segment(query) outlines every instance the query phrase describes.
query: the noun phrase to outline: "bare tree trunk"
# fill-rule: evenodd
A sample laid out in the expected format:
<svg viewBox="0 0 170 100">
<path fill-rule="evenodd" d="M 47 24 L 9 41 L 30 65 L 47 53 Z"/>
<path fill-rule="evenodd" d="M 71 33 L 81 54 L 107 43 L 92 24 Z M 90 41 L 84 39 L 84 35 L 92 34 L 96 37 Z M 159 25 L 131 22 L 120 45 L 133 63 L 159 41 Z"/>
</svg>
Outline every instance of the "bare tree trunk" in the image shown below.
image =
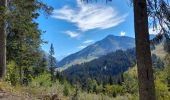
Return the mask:
<svg viewBox="0 0 170 100">
<path fill-rule="evenodd" d="M 5 20 L 4 19 L 0 19 L 0 82 L 2 80 L 5 74 L 6 70 L 6 30 L 5 27 L 6 29 Z M 7 0 L 0 0 L 0 6 L 6 8 L 7 6 Z M 1 14 L 0 13 L 1 16 L 5 14 L 5 10 L 0 12 Z"/>
<path fill-rule="evenodd" d="M 135 32 L 136 41 L 137 63 L 138 70 L 139 88 L 139 96 L 140 100 L 156 100 L 155 91 L 154 81 L 152 65 L 151 57 L 150 44 L 149 38 L 148 23 L 147 7 L 146 0 L 133 0 L 134 4 L 134 14 Z"/>
</svg>

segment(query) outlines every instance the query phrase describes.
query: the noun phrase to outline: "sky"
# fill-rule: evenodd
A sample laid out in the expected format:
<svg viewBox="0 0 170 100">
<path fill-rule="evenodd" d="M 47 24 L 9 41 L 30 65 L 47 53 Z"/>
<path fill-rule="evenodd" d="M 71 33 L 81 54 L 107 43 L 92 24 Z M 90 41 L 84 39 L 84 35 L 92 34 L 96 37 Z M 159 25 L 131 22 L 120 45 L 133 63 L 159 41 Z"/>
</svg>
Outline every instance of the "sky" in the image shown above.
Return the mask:
<svg viewBox="0 0 170 100">
<path fill-rule="evenodd" d="M 97 3 L 88 3 L 90 4 L 83 3 L 78 0 L 41 0 L 48 5 L 53 7 L 54 9 L 52 15 L 48 16 L 41 14 L 39 18 L 36 20 L 39 24 L 39 28 L 43 31 L 45 31 L 45 32 L 42 36 L 43 40 L 48 42 L 48 44 L 42 44 L 42 49 L 47 52 L 49 52 L 49 50 L 51 43 L 53 44 L 55 51 L 55 56 L 57 60 L 60 60 L 70 54 L 77 52 L 91 44 L 95 43 L 95 42 L 100 40 L 111 34 L 113 35 L 134 37 L 134 28 L 133 19 L 134 21 L 133 14 L 133 8 L 130 4 L 129 0 L 114 0 L 113 2 L 105 3 L 105 0 L 101 0 Z"/>
</svg>

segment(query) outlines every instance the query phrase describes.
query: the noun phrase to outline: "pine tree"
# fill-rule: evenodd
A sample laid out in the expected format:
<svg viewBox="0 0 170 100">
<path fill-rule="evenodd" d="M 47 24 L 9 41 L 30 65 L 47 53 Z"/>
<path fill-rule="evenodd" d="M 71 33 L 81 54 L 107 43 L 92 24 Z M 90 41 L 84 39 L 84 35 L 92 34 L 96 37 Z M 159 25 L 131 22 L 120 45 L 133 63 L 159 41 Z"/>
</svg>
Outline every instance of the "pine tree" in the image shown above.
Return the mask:
<svg viewBox="0 0 170 100">
<path fill-rule="evenodd" d="M 50 14 L 52 10 L 52 8 L 47 6 L 47 5 L 42 3 L 41 1 L 37 0 L 11 0 L 7 4 L 7 0 L 1 0 L 0 3 L 0 51 L 0 79 L 2 79 L 5 74 L 6 70 L 6 47 L 7 49 L 7 60 L 8 62 L 13 61 L 20 67 L 20 78 L 22 81 L 22 73 L 23 75 L 22 66 L 27 67 L 34 66 L 38 58 L 39 60 L 39 56 L 34 56 L 37 55 L 37 50 L 40 46 L 40 43 L 42 43 L 41 37 L 41 33 L 42 33 L 38 28 L 38 24 L 34 21 L 33 20 L 37 18 L 38 18 L 39 14 L 37 11 L 39 10 L 43 10 L 45 14 Z M 8 13 L 5 12 L 8 11 Z M 7 24 L 7 29 L 6 27 Z"/>
<path fill-rule="evenodd" d="M 49 57 L 50 69 L 51 78 L 51 81 L 54 81 L 55 79 L 54 73 L 55 71 L 55 61 L 54 54 L 55 54 L 53 45 L 52 43 L 50 48 L 49 55 L 50 53 Z"/>
<path fill-rule="evenodd" d="M 47 60 L 44 54 L 43 57 L 40 63 L 40 67 L 39 65 L 40 69 L 40 73 L 43 73 L 47 71 L 47 67 L 48 65 Z"/>
<path fill-rule="evenodd" d="M 113 85 L 113 80 L 111 74 L 109 77 L 109 84 L 112 85 Z"/>
</svg>

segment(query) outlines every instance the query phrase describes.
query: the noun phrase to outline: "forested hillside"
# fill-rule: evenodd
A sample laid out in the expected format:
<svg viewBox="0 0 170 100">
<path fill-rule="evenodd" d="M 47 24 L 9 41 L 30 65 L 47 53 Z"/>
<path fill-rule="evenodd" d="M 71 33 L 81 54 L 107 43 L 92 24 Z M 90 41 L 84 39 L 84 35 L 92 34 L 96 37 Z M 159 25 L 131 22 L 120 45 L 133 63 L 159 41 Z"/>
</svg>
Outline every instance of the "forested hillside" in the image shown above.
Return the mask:
<svg viewBox="0 0 170 100">
<path fill-rule="evenodd" d="M 170 2 L 167 0 L 130 0 L 130 5 L 133 5 L 133 10 L 128 8 L 119 0 L 104 0 L 106 3 L 101 0 L 57 0 L 53 1 L 47 0 L 0 0 L 0 100 L 170 100 L 170 18 Z M 59 62 L 58 59 L 69 54 L 71 54 Z M 66 70 L 58 70 L 57 67 L 62 67 Z M 119 33 L 120 36 L 113 35 L 113 33 Z M 115 5 L 120 6 L 117 10 Z M 105 38 L 99 42 L 98 40 L 102 38 Z M 112 36 L 108 34 L 112 32 Z M 48 33 L 47 36 L 43 34 Z M 156 35 L 151 35 L 149 34 L 158 34 Z"/>
<path fill-rule="evenodd" d="M 123 80 L 121 75 L 122 75 L 124 71 L 128 70 L 129 67 L 134 66 L 135 62 L 135 51 L 134 49 L 130 49 L 126 51 L 118 50 L 116 52 L 110 53 L 108 55 L 100 57 L 99 59 L 96 59 L 90 62 L 81 64 L 79 65 L 74 65 L 69 68 L 65 70 L 64 71 L 64 75 L 72 84 L 76 84 L 77 82 L 81 84 L 82 86 L 87 85 L 88 85 L 88 79 L 96 81 L 99 84 L 106 84 L 112 81 L 112 83 L 121 83 Z"/>
</svg>

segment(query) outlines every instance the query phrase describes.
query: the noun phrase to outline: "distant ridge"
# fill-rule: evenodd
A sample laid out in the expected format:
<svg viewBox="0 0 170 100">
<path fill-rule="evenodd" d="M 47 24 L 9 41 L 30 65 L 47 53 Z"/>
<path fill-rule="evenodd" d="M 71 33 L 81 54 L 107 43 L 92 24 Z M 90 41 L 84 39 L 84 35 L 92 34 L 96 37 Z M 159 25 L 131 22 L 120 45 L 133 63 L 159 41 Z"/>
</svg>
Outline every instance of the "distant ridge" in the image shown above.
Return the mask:
<svg viewBox="0 0 170 100">
<path fill-rule="evenodd" d="M 124 50 L 132 48 L 136 47 L 135 46 L 135 39 L 131 37 L 124 36 L 120 36 L 108 35 L 108 36 L 101 40 L 96 42 L 97 43 L 92 44 L 85 48 L 80 51 L 70 55 L 61 60 L 58 64 L 60 67 L 66 67 L 71 66 L 76 64 L 80 64 L 84 62 L 88 62 L 99 57 L 107 54 L 111 52 L 113 52 L 117 50 Z"/>
</svg>

